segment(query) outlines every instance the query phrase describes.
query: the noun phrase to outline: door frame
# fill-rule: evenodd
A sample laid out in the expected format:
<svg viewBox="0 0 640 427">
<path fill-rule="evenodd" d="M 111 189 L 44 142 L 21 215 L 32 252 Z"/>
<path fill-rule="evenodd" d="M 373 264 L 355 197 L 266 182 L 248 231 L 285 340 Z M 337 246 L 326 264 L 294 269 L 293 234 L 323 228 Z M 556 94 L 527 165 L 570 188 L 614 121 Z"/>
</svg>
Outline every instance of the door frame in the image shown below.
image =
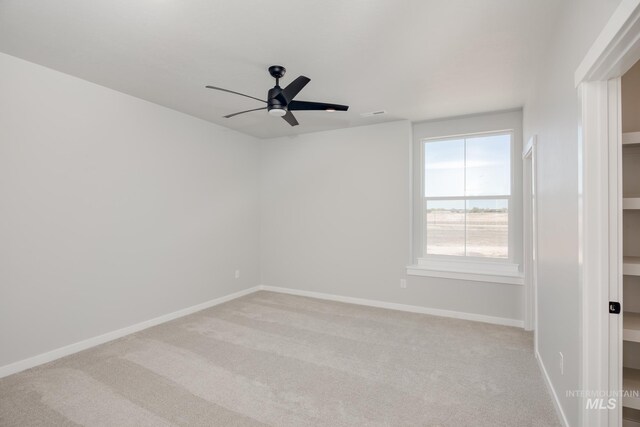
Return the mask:
<svg viewBox="0 0 640 427">
<path fill-rule="evenodd" d="M 538 354 L 537 314 L 537 218 L 536 180 L 537 174 L 536 168 L 537 160 L 537 136 L 535 135 L 530 138 L 523 151 L 522 157 L 523 161 L 523 204 L 524 234 L 523 238 L 524 244 L 524 275 L 525 279 L 524 296 L 524 329 L 528 331 L 534 331 L 534 346 L 535 354 Z"/>
<path fill-rule="evenodd" d="M 621 145 L 620 88 L 621 76 L 640 59 L 640 0 L 623 0 L 620 4 L 576 70 L 575 79 L 581 113 L 579 121 L 579 275 L 581 294 L 581 335 L 582 339 L 580 389 L 584 391 L 599 391 L 620 390 L 622 383 L 622 316 L 609 314 L 608 305 L 609 300 L 620 301 L 622 289 L 621 232 Z M 621 401 L 611 410 L 588 410 L 586 403 L 589 394 L 584 392 L 581 404 L 581 426 L 615 427 L 622 424 L 622 412 Z"/>
</svg>

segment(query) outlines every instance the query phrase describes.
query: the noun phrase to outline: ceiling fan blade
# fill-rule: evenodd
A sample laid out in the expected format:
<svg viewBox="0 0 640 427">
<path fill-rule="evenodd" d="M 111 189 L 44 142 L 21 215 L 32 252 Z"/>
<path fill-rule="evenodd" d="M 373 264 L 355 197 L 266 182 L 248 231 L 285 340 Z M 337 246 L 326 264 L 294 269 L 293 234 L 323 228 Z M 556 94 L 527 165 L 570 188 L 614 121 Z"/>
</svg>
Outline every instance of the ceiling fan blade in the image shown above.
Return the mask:
<svg viewBox="0 0 640 427">
<path fill-rule="evenodd" d="M 263 110 L 267 109 L 267 107 L 262 107 L 260 108 L 252 109 L 239 112 L 224 116 L 224 118 L 230 118 L 236 116 L 240 114 L 244 114 L 245 113 L 254 111 Z"/>
<path fill-rule="evenodd" d="M 310 79 L 304 76 L 299 76 L 281 91 L 281 93 L 276 96 L 280 101 L 289 104 L 293 99 L 310 81 Z"/>
<path fill-rule="evenodd" d="M 242 96 L 250 98 L 262 102 L 267 103 L 267 101 L 262 100 L 258 98 L 248 95 L 233 91 L 221 88 L 208 85 L 205 87 L 207 88 L 222 91 Z"/>
<path fill-rule="evenodd" d="M 288 104 L 287 108 L 292 111 L 311 110 L 339 111 L 347 111 L 349 107 L 344 105 L 325 103 L 302 101 L 292 101 Z"/>
<path fill-rule="evenodd" d="M 287 111 L 287 112 L 282 118 L 286 121 L 292 126 L 296 126 L 299 124 L 297 120 L 293 114 L 289 111 Z"/>
</svg>

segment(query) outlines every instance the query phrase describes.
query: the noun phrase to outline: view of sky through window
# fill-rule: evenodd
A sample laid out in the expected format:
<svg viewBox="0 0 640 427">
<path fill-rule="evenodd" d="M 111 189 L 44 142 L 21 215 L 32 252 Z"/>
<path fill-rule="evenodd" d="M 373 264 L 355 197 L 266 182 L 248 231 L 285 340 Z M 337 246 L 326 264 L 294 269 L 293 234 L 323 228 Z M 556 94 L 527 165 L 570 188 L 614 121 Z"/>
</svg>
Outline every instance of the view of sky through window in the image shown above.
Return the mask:
<svg viewBox="0 0 640 427">
<path fill-rule="evenodd" d="M 452 139 L 425 143 L 425 197 L 450 197 L 473 196 L 500 195 L 510 194 L 510 144 L 511 138 L 509 134 L 496 135 L 467 138 L 465 147 L 465 139 Z"/>
</svg>

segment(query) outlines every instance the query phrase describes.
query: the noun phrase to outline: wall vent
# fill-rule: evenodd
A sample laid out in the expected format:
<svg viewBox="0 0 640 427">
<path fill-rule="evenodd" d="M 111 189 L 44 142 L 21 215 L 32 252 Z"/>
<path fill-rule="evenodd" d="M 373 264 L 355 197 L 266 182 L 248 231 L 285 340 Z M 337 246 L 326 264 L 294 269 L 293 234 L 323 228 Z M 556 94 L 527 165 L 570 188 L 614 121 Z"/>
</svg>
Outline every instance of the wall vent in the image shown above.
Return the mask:
<svg viewBox="0 0 640 427">
<path fill-rule="evenodd" d="M 364 117 L 369 117 L 381 115 L 387 114 L 385 110 L 380 110 L 378 111 L 363 113 L 361 113 L 361 116 Z"/>
</svg>

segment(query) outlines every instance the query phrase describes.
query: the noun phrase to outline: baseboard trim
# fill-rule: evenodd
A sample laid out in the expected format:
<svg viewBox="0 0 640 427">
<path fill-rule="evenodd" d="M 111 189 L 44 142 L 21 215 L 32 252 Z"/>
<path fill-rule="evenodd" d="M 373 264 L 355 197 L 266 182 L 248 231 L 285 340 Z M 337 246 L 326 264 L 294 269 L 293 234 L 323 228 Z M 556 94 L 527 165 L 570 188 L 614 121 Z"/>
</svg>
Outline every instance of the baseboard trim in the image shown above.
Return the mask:
<svg viewBox="0 0 640 427">
<path fill-rule="evenodd" d="M 489 316 L 484 315 L 439 309 L 373 300 L 308 291 L 265 285 L 261 285 L 258 287 L 262 290 L 327 300 L 354 304 L 388 309 L 416 313 L 467 320 L 514 327 L 524 328 L 524 322 L 521 320 Z"/>
<path fill-rule="evenodd" d="M 0 378 L 20 372 L 55 360 L 137 332 L 205 309 L 215 306 L 260 290 L 260 285 L 217 298 L 161 316 L 113 331 L 59 348 L 25 359 L 0 367 Z"/>
<path fill-rule="evenodd" d="M 535 352 L 535 357 L 542 373 L 545 384 L 549 392 L 552 396 L 555 409 L 559 418 L 561 422 L 565 427 L 569 427 L 570 425 L 563 410 L 559 400 L 558 396 L 552 384 L 549 376 L 542 360 L 538 351 Z"/>
</svg>

